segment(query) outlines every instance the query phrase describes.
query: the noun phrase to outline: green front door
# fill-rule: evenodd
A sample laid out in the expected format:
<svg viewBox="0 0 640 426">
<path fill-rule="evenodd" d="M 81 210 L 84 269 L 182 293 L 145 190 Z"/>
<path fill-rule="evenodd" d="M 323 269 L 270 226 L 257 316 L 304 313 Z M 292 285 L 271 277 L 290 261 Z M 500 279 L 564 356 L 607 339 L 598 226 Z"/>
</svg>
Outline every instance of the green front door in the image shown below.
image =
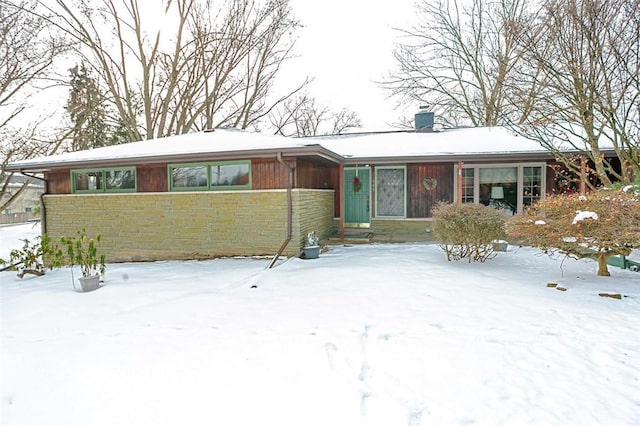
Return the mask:
<svg viewBox="0 0 640 426">
<path fill-rule="evenodd" d="M 367 166 L 356 168 L 344 168 L 344 193 L 345 215 L 345 225 L 351 227 L 370 227 L 370 170 Z M 356 177 L 356 172 L 360 185 L 354 183 Z"/>
</svg>

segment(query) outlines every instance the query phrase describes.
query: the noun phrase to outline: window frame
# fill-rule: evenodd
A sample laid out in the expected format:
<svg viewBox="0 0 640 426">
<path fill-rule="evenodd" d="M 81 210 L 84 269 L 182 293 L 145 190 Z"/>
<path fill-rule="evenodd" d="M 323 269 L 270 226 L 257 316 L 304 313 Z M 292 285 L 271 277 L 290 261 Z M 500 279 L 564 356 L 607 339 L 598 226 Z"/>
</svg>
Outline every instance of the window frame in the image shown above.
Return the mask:
<svg viewBox="0 0 640 426">
<path fill-rule="evenodd" d="M 210 169 L 207 163 L 180 163 L 176 164 L 168 164 L 168 187 L 170 192 L 177 191 L 200 191 L 209 189 L 210 179 Z M 173 169 L 184 168 L 195 168 L 197 167 L 205 167 L 206 174 L 207 184 L 206 186 L 183 186 L 175 187 L 174 184 L 173 173 Z"/>
<path fill-rule="evenodd" d="M 241 190 L 250 190 L 252 187 L 252 165 L 251 160 L 231 160 L 229 161 L 219 161 L 188 163 L 175 163 L 167 165 L 168 183 L 169 192 L 194 191 L 218 191 Z M 249 178 L 248 183 L 240 185 L 212 185 L 212 168 L 218 166 L 229 166 L 232 165 L 247 165 Z M 207 186 L 175 187 L 173 179 L 173 170 L 177 168 L 187 168 L 190 167 L 205 167 L 207 176 Z"/>
<path fill-rule="evenodd" d="M 474 169 L 474 185 L 473 204 L 479 204 L 480 196 L 480 169 L 485 168 L 503 168 L 512 167 L 517 168 L 517 205 L 516 212 L 521 213 L 524 208 L 524 167 L 540 167 L 541 171 L 540 180 L 541 193 L 539 199 L 546 198 L 547 168 L 547 162 L 518 162 L 516 163 L 483 163 L 463 164 L 463 169 Z M 456 167 L 454 167 L 454 199 L 458 199 L 458 190 L 457 179 L 459 178 Z"/>
<path fill-rule="evenodd" d="M 133 166 L 129 166 L 125 167 L 116 167 L 98 168 L 76 169 L 70 170 L 70 174 L 72 193 L 77 194 L 89 194 L 112 193 L 126 193 L 137 192 L 137 168 Z M 115 188 L 107 189 L 107 184 L 106 173 L 110 171 L 132 171 L 134 178 L 134 188 Z M 76 176 L 79 174 L 87 174 L 89 173 L 99 173 L 101 178 L 102 188 L 100 189 L 77 189 L 76 184 Z"/>
<path fill-rule="evenodd" d="M 385 166 L 375 166 L 375 219 L 405 219 L 407 216 L 407 201 L 408 197 L 407 188 L 407 169 L 406 165 L 389 165 Z M 379 197 L 378 170 L 388 170 L 390 169 L 396 170 L 401 169 L 403 172 L 403 214 L 399 216 L 381 215 L 379 213 Z"/>
</svg>

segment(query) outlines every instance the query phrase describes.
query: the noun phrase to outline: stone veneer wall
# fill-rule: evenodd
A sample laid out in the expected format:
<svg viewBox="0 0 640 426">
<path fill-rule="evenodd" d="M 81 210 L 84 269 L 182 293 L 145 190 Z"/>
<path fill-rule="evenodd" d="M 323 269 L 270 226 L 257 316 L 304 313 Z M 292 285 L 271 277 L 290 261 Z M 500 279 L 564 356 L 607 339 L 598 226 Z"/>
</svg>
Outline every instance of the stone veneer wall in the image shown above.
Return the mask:
<svg viewBox="0 0 640 426">
<path fill-rule="evenodd" d="M 85 229 L 89 235 L 102 234 L 100 246 L 106 254 L 108 261 L 145 261 L 175 259 L 203 259 L 225 256 L 274 255 L 286 239 L 287 211 L 286 190 L 257 190 L 250 191 L 192 192 L 109 194 L 56 195 L 45 196 L 47 219 L 47 232 L 54 240 L 64 235 L 75 235 L 77 230 Z M 315 230 L 320 238 L 329 236 L 333 226 L 334 190 L 316 190 L 294 189 L 292 193 L 293 213 L 292 240 L 283 254 L 290 256 L 297 254 L 309 231 Z"/>
</svg>

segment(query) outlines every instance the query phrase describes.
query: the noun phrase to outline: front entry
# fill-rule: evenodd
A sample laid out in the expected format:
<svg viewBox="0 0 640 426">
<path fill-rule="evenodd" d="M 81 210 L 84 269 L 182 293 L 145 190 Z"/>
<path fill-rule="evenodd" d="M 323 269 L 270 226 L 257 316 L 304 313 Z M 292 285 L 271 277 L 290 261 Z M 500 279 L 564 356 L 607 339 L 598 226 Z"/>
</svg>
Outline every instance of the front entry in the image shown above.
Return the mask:
<svg viewBox="0 0 640 426">
<path fill-rule="evenodd" d="M 370 180 L 371 173 L 369 167 L 348 168 L 344 167 L 344 194 L 345 216 L 344 221 L 346 227 L 356 227 L 369 228 L 371 215 L 370 210 L 371 199 L 370 190 L 371 189 Z"/>
</svg>

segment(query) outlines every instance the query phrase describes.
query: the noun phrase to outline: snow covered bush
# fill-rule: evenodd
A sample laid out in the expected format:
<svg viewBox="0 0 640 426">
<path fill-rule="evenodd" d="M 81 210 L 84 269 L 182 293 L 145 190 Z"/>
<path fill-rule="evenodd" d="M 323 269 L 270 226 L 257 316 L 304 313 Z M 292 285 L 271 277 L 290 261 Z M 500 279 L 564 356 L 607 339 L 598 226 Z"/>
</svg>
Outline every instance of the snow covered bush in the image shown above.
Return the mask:
<svg viewBox="0 0 640 426">
<path fill-rule="evenodd" d="M 623 191 L 602 190 L 583 195 L 560 195 L 548 196 L 533 206 L 524 214 L 515 216 L 507 222 L 507 231 L 510 236 L 523 239 L 527 245 L 540 248 L 550 253 L 559 252 L 575 258 L 592 258 L 598 261 L 598 276 L 609 276 L 607 265 L 608 258 L 614 255 L 629 255 L 633 248 L 640 248 L 640 197 L 633 191 Z"/>
<path fill-rule="evenodd" d="M 436 239 L 441 243 L 441 247 L 446 254 L 447 260 L 459 260 L 467 258 L 469 262 L 474 261 L 483 262 L 496 254 L 492 242 L 504 238 L 505 234 L 505 216 L 503 212 L 487 206 L 476 204 L 461 204 L 439 203 L 435 208 L 433 214 L 433 233 Z"/>
<path fill-rule="evenodd" d="M 15 249 L 11 250 L 9 260 L 0 259 L 0 264 L 7 265 L 5 269 L 16 270 L 18 278 L 23 278 L 25 274 L 32 274 L 37 276 L 41 276 L 45 274 L 45 269 L 42 258 L 43 248 L 46 244 L 41 243 L 39 235 L 32 243 L 29 239 L 23 239 L 23 247 L 20 249 Z"/>
</svg>

